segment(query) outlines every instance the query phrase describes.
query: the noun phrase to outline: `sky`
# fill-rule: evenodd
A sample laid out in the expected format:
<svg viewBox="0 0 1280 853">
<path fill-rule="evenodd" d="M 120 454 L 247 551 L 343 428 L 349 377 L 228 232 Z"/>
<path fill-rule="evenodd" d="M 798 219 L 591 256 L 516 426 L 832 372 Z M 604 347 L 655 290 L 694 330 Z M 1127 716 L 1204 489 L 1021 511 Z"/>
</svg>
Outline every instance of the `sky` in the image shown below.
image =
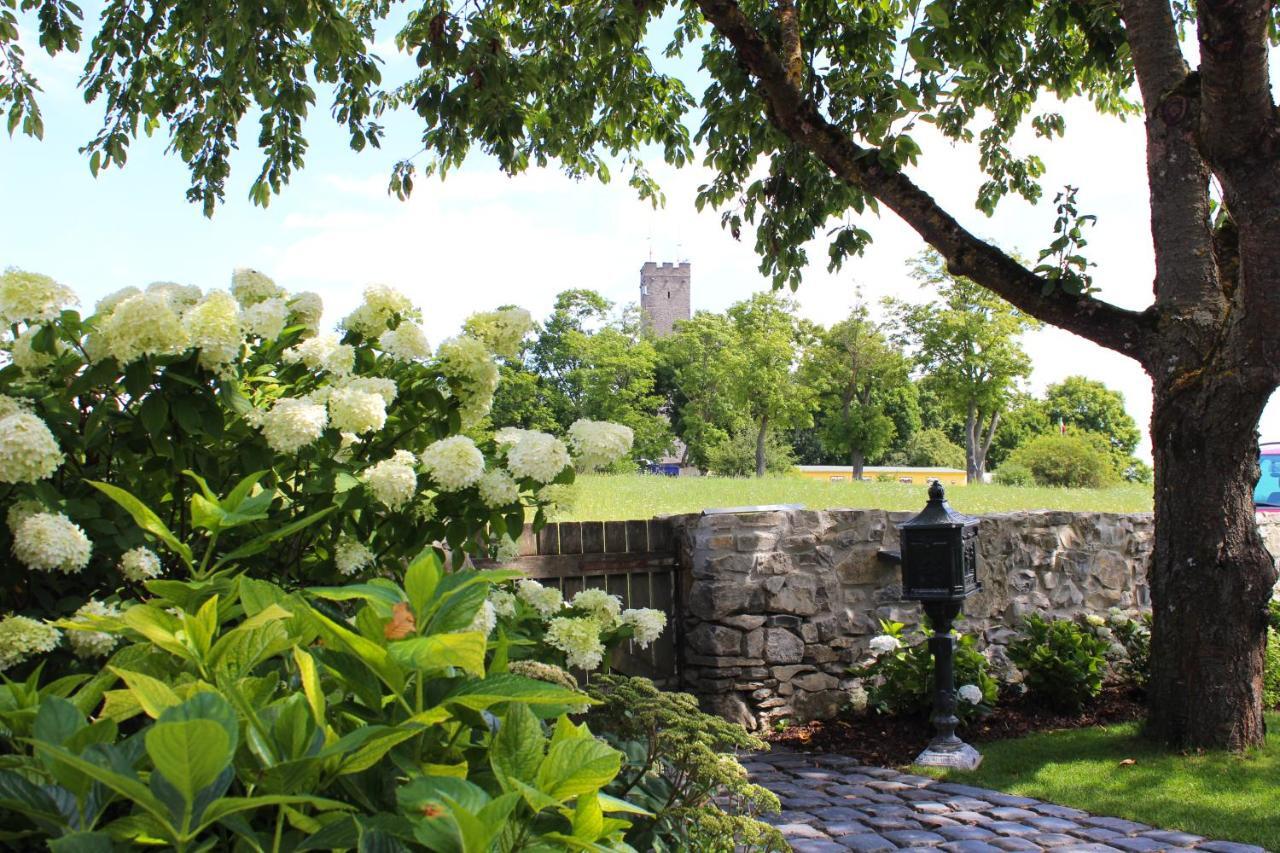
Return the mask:
<svg viewBox="0 0 1280 853">
<path fill-rule="evenodd" d="M 162 280 L 225 288 L 235 268 L 253 266 L 291 290 L 315 290 L 325 298 L 328 321 L 336 321 L 358 303 L 363 286 L 383 282 L 410 294 L 423 310 L 426 330 L 433 343 L 455 333 L 467 314 L 513 302 L 542 318 L 549 312 L 558 291 L 592 287 L 618 303 L 638 301 L 640 267 L 646 260 L 691 262 L 693 308 L 717 311 L 770 285 L 759 273 L 749 230 L 738 243 L 720 227 L 717 212 L 694 210 L 693 198 L 710 173 L 698 166 L 675 171 L 654 160 L 648 164 L 666 192 L 666 207 L 655 211 L 620 180 L 608 185 L 570 179 L 549 168 L 507 178 L 484 156 L 476 156 L 446 180 L 417 180 L 411 200 L 403 203 L 385 192 L 391 166 L 420 147 L 413 115 L 391 119 L 384 147 L 355 154 L 321 102 L 306 126 L 311 146 L 305 167 L 266 210 L 250 204 L 247 190 L 258 168 L 252 119 L 240 129 L 245 148 L 234 157 L 226 204 L 209 220 L 183 197 L 189 178 L 179 158 L 165 154 L 163 132 L 132 145 L 126 168 L 91 176 L 80 147 L 93 137 L 102 107 L 86 104 L 75 86 L 82 60 L 72 57 L 47 58 L 29 39 L 28 62 L 43 86 L 44 140 L 0 136 L 0 265 L 43 272 L 74 288 L 86 308 L 111 290 Z M 1085 102 L 1057 106 L 1067 118 L 1066 138 L 1049 143 L 1020 137 L 1021 152 L 1035 151 L 1045 161 L 1045 198 L 1036 206 L 1009 197 L 989 219 L 972 205 L 982 179 L 975 149 L 916 134 L 925 154 L 910 174 L 968 228 L 1029 259 L 1052 239 L 1053 195 L 1065 184 L 1079 187 L 1080 211 L 1098 216 L 1087 247 L 1100 297 L 1135 310 L 1151 304 L 1153 269 L 1141 123 L 1097 116 Z M 907 262 L 924 243 L 888 211 L 862 221 L 876 242 L 836 274 L 826 272 L 826 246 L 815 242 L 797 299 L 803 316 L 827 325 L 848 315 L 858 296 L 876 312 L 884 295 L 922 301 L 930 297 L 907 276 Z M 1086 375 L 1124 393 L 1127 408 L 1145 434 L 1139 453 L 1149 460 L 1150 382 L 1137 363 L 1060 330 L 1047 328 L 1023 339 L 1035 367 L 1028 387 L 1035 392 L 1070 375 Z M 1262 438 L 1280 440 L 1280 397 L 1263 414 Z M 407 61 L 380 43 L 387 80 L 408 72 Z"/>
</svg>

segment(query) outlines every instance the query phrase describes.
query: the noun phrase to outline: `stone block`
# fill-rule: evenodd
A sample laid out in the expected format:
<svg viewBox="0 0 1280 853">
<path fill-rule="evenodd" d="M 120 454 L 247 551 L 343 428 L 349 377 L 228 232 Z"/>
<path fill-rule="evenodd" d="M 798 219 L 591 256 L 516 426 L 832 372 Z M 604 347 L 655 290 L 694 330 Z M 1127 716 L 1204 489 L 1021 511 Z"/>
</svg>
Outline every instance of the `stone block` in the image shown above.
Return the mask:
<svg viewBox="0 0 1280 853">
<path fill-rule="evenodd" d="M 771 674 L 780 682 L 789 682 L 801 673 L 816 672 L 816 668 L 810 665 L 804 664 L 799 665 L 775 666 L 771 668 Z"/>
<path fill-rule="evenodd" d="M 761 615 L 738 615 L 724 618 L 720 620 L 721 623 L 744 631 L 751 631 L 764 625 L 767 618 Z"/>
<path fill-rule="evenodd" d="M 696 652 L 712 656 L 738 656 L 742 651 L 742 633 L 736 629 L 717 624 L 704 622 L 696 627 L 689 636 L 690 647 Z"/>
<path fill-rule="evenodd" d="M 804 645 L 798 636 L 783 628 L 766 628 L 765 633 L 765 660 L 771 663 L 798 663 L 803 659 Z"/>
<path fill-rule="evenodd" d="M 819 672 L 812 672 L 794 676 L 790 682 L 795 688 L 812 692 L 835 689 L 838 685 L 838 680 L 834 676 Z"/>
<path fill-rule="evenodd" d="M 734 544 L 737 551 L 742 552 L 766 551 L 773 549 L 779 542 L 779 534 L 763 530 L 754 530 L 737 534 Z"/>
<path fill-rule="evenodd" d="M 750 657 L 758 657 L 763 658 L 765 646 L 765 630 L 758 627 L 745 635 L 744 646 L 744 653 Z"/>
</svg>

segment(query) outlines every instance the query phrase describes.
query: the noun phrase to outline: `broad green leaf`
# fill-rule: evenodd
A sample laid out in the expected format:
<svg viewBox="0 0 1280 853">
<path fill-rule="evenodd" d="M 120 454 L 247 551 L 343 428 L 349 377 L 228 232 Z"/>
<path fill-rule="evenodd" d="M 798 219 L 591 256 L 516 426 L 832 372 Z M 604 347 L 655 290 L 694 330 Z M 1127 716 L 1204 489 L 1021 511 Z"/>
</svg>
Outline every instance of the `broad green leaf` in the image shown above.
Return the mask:
<svg viewBox="0 0 1280 853">
<path fill-rule="evenodd" d="M 373 737 L 353 751 L 343 759 L 338 775 L 347 775 L 364 771 L 378 763 L 392 748 L 420 733 L 418 729 L 406 727 L 391 730 Z"/>
<path fill-rule="evenodd" d="M 508 673 L 504 673 L 487 677 L 481 680 L 469 681 L 452 690 L 443 700 L 443 704 L 459 705 L 476 710 L 484 710 L 500 702 L 515 701 L 531 704 L 590 704 L 594 701 L 582 693 L 551 684 Z"/>
<path fill-rule="evenodd" d="M 167 816 L 168 810 L 152 793 L 145 785 L 136 778 L 105 768 L 81 758 L 60 747 L 50 744 L 41 744 L 40 751 L 53 757 L 83 774 L 97 781 L 151 814 L 167 831 L 171 831 Z"/>
<path fill-rule="evenodd" d="M 258 554 L 267 549 L 271 543 L 288 537 L 314 524 L 338 509 L 338 505 L 333 505 L 262 535 L 240 546 L 231 552 L 221 557 L 214 565 L 216 569 L 240 559 Z"/>
<path fill-rule="evenodd" d="M 223 728 L 212 720 L 194 719 L 180 722 L 158 722 L 146 732 L 145 741 L 147 752 L 158 772 L 179 791 L 189 804 L 194 802 L 197 794 L 215 780 L 231 760 L 231 742 Z"/>
<path fill-rule="evenodd" d="M 180 722 L 188 720 L 210 720 L 221 726 L 227 738 L 233 753 L 239 743 L 240 722 L 235 710 L 225 697 L 215 692 L 198 692 L 178 705 L 164 711 L 158 719 L 158 723 Z"/>
<path fill-rule="evenodd" d="M 484 676 L 484 659 L 487 643 L 485 636 L 478 632 L 462 633 L 439 634 L 423 637 L 416 637 L 390 643 L 387 648 L 391 658 L 404 667 L 422 670 L 435 670 L 447 667 L 457 667 L 472 675 Z"/>
<path fill-rule="evenodd" d="M 249 797 L 223 797 L 210 804 L 203 814 L 203 821 L 193 834 L 197 835 L 206 828 L 235 814 L 270 806 L 287 805 L 309 806 L 320 811 L 353 810 L 355 806 L 332 799 L 306 795 L 261 795 Z"/>
<path fill-rule="evenodd" d="M 552 744 L 537 774 L 537 787 L 559 801 L 563 802 L 577 795 L 598 791 L 616 776 L 620 768 L 622 756 L 620 752 L 592 737 L 583 737 Z"/>
<path fill-rule="evenodd" d="M 235 512 L 240 508 L 242 503 L 249 495 L 257 484 L 268 472 L 264 469 L 247 475 L 235 486 L 221 502 L 222 507 L 228 512 Z"/>
<path fill-rule="evenodd" d="M 336 623 L 315 609 L 308 609 L 308 618 L 314 623 L 325 642 L 355 656 L 371 670 L 389 687 L 398 693 L 404 689 L 404 672 L 390 657 L 386 649 L 376 643 L 357 634 Z"/>
<path fill-rule="evenodd" d="M 103 702 L 99 717 L 105 719 L 110 719 L 119 723 L 131 719 L 144 711 L 133 692 L 126 689 L 106 690 L 103 695 Z"/>
<path fill-rule="evenodd" d="M 294 646 L 294 640 L 290 638 L 284 626 L 279 621 L 269 621 L 256 627 L 246 628 L 243 624 L 219 638 L 209 653 L 208 660 L 209 666 L 226 677 L 234 679 L 246 674 L 259 663 Z"/>
<path fill-rule="evenodd" d="M 60 812 L 57 804 L 44 789 L 36 785 L 21 775 L 10 770 L 0 770 L 0 809 L 23 815 L 42 824 L 50 823 L 59 827 L 64 823 L 65 819 Z"/>
<path fill-rule="evenodd" d="M 212 533 L 221 531 L 226 513 L 216 502 L 196 493 L 190 497 L 191 522 L 195 529 L 208 531 Z"/>
<path fill-rule="evenodd" d="M 115 849 L 112 837 L 109 833 L 98 831 L 92 832 L 80 831 L 71 833 L 49 840 L 48 844 L 49 850 L 53 853 L 111 853 Z"/>
<path fill-rule="evenodd" d="M 426 549 L 412 561 L 405 573 L 404 586 L 408 601 L 418 619 L 424 618 L 427 604 L 431 599 L 443 574 L 443 569 L 439 557 L 433 549 Z"/>
<path fill-rule="evenodd" d="M 514 702 L 509 705 L 500 727 L 492 741 L 489 756 L 490 762 L 499 780 L 513 778 L 532 783 L 544 756 L 546 739 L 539 721 L 524 703 Z"/>
<path fill-rule="evenodd" d="M 34 719 L 33 732 L 35 740 L 58 744 L 62 744 L 87 725 L 84 716 L 72 702 L 58 697 L 48 697 L 42 701 Z"/>
<path fill-rule="evenodd" d="M 303 648 L 294 645 L 292 649 L 292 657 L 298 668 L 300 681 L 314 720 L 318 726 L 323 728 L 325 724 L 325 699 L 314 658 Z"/>
<path fill-rule="evenodd" d="M 600 792 L 597 797 L 603 811 L 607 813 L 626 813 L 652 817 L 653 813 L 624 799 Z"/>
<path fill-rule="evenodd" d="M 587 842 L 594 842 L 600 837 L 604 829 L 604 816 L 597 794 L 593 792 L 580 794 L 576 799 L 576 804 L 572 822 L 573 836 Z"/>
<path fill-rule="evenodd" d="M 182 701 L 175 691 L 162 681 L 145 674 L 109 666 L 111 671 L 121 678 L 136 701 L 147 715 L 155 719 L 168 708 L 179 705 Z"/>
<path fill-rule="evenodd" d="M 360 600 L 382 603 L 391 606 L 406 600 L 403 593 L 397 588 L 391 585 L 368 583 L 360 583 L 337 587 L 314 587 L 305 589 L 307 593 L 316 597 L 331 601 Z"/>
<path fill-rule="evenodd" d="M 86 479 L 85 482 L 104 493 L 128 512 L 139 526 L 165 543 L 183 561 L 189 570 L 192 565 L 191 549 L 180 541 L 176 537 L 153 511 L 127 491 L 110 484 Z"/>
</svg>

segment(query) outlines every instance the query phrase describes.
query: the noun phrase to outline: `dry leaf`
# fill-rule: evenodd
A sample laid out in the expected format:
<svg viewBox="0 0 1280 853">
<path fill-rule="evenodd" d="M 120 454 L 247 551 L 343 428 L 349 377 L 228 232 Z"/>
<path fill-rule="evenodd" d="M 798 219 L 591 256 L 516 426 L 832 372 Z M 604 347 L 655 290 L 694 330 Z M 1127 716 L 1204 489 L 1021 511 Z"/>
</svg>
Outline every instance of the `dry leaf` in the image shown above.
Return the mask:
<svg viewBox="0 0 1280 853">
<path fill-rule="evenodd" d="M 385 627 L 384 633 L 387 640 L 397 640 L 402 639 L 414 633 L 416 625 L 413 613 L 408 604 L 404 602 L 399 602 L 393 608 L 392 617 Z"/>
<path fill-rule="evenodd" d="M 1136 764 L 1136 760 L 1131 758 L 1127 758 L 1119 761 L 1119 766 L 1131 766 Z"/>
</svg>

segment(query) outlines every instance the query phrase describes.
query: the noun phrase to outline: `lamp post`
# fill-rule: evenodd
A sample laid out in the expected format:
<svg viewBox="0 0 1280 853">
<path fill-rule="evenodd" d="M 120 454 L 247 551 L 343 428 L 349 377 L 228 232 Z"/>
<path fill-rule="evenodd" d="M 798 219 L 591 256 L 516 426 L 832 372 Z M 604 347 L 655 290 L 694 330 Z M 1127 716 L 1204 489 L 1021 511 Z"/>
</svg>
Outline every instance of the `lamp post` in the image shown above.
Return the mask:
<svg viewBox="0 0 1280 853">
<path fill-rule="evenodd" d="M 958 720 L 955 714 L 957 700 L 954 679 L 954 662 L 955 639 L 951 633 L 953 622 L 961 612 L 964 600 L 982 588 L 977 578 L 977 541 L 978 519 L 956 512 L 947 504 L 942 484 L 935 480 L 930 486 L 928 503 L 922 512 L 899 526 L 904 599 L 921 602 L 934 633 L 927 641 L 934 660 L 934 709 L 931 719 L 937 734 L 916 760 L 916 764 L 973 770 L 981 763 L 982 755 L 955 735 Z"/>
</svg>

